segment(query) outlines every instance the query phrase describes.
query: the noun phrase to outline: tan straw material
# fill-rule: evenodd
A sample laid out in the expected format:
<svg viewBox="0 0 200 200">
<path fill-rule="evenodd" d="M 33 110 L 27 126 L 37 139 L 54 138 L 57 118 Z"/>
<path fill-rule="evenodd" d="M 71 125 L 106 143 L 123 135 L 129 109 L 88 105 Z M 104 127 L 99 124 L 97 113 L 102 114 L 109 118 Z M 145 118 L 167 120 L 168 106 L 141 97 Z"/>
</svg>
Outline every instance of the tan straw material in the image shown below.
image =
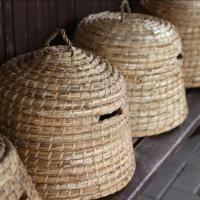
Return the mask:
<svg viewBox="0 0 200 200">
<path fill-rule="evenodd" d="M 125 13 L 123 21 L 121 12 L 103 12 L 90 15 L 82 20 L 76 29 L 74 41 L 78 46 L 94 52 L 106 57 L 122 72 L 126 79 L 127 85 L 127 93 L 129 97 L 130 115 L 133 136 L 147 136 L 159 134 L 170 130 L 181 124 L 185 119 L 188 113 L 184 87 L 181 69 L 180 67 L 182 63 L 181 55 L 182 55 L 180 38 L 173 25 L 163 20 L 146 15 Z"/>
<path fill-rule="evenodd" d="M 15 149 L 11 143 L 10 141 L 0 135 L 0 200 L 41 200 L 41 199 L 35 189 L 31 179 L 28 175 L 22 163 L 19 158 Z"/>
<path fill-rule="evenodd" d="M 135 169 L 135 161 L 133 151 L 130 128 L 128 121 L 128 107 L 125 94 L 125 83 L 123 78 L 113 66 L 107 61 L 100 57 L 77 48 L 73 47 L 67 38 L 63 30 L 59 30 L 54 36 L 49 38 L 45 48 L 17 57 L 6 63 L 0 68 L 0 102 L 1 108 L 0 119 L 2 124 L 1 127 L 6 133 L 15 143 L 18 148 L 19 153 L 35 183 L 37 188 L 41 195 L 45 200 L 77 200 L 94 199 L 109 195 L 118 191 L 125 187 L 131 179 Z M 50 41 L 60 32 L 67 43 L 67 46 L 48 46 Z"/>
<path fill-rule="evenodd" d="M 159 0 L 141 0 L 142 4 L 146 11 L 153 14 L 161 17 L 168 20 L 174 24 L 175 24 L 182 38 L 183 43 L 184 61 L 183 69 L 184 73 L 186 87 L 189 88 L 200 87 L 200 0 L 167 0 L 163 1 Z"/>
</svg>

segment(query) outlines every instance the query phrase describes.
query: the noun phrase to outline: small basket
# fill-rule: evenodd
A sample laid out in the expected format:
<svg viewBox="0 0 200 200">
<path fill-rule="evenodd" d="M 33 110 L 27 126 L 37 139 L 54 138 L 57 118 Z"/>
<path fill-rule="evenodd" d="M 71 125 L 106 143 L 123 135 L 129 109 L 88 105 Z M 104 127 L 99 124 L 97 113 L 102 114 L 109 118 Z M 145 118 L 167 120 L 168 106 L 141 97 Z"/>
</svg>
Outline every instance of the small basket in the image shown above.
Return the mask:
<svg viewBox="0 0 200 200">
<path fill-rule="evenodd" d="M 127 85 L 127 93 L 129 98 L 130 114 L 130 119 L 132 127 L 132 134 L 137 137 L 155 135 L 168 131 L 180 125 L 186 118 L 188 112 L 181 68 L 182 58 L 181 40 L 173 25 L 164 20 L 146 15 L 138 14 L 131 14 L 127 1 L 122 1 L 121 12 L 104 12 L 90 15 L 82 20 L 76 29 L 74 41 L 76 45 L 99 54 L 109 59 L 113 65 L 119 69 L 125 77 Z M 129 12 L 125 13 L 124 11 L 126 7 Z"/>
<path fill-rule="evenodd" d="M 19 158 L 15 149 L 11 143 L 10 141 L 0 135 L 0 199 L 3 200 L 41 200 L 41 199 L 35 189 L 31 179 L 28 175 Z"/>
<path fill-rule="evenodd" d="M 73 47 L 63 30 L 58 29 L 45 43 L 45 47 L 36 51 L 17 57 L 6 63 L 1 67 L 0 80 L 0 103 L 1 107 L 0 112 L 1 129 L 9 136 L 18 148 L 18 152 L 43 199 L 48 200 L 75 199 L 77 200 L 94 199 L 109 195 L 118 191 L 125 187 L 132 177 L 135 169 L 135 162 L 131 137 L 130 126 L 128 122 L 128 107 L 125 92 L 125 83 L 123 78 L 111 64 L 98 56 L 86 52 L 80 49 Z M 68 45 L 49 46 L 50 41 L 60 33 Z"/>
<path fill-rule="evenodd" d="M 168 20 L 174 24 L 177 28 L 181 36 L 183 43 L 184 61 L 183 68 L 186 88 L 191 88 L 200 87 L 200 58 L 199 60 L 200 54 L 200 0 L 167 0 L 163 1 L 157 0 L 140 0 L 145 10 L 150 13 Z"/>
</svg>

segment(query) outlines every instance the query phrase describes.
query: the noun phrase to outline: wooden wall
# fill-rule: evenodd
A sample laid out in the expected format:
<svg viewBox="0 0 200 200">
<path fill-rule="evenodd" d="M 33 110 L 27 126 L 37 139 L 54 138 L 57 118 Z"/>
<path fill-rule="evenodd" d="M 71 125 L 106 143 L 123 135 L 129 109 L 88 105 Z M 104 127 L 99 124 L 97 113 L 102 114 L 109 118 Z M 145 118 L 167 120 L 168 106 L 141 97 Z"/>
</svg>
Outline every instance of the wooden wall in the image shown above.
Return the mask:
<svg viewBox="0 0 200 200">
<path fill-rule="evenodd" d="M 0 64 L 4 62 L 14 56 L 36 49 L 42 45 L 45 38 L 57 27 L 62 27 L 66 29 L 68 34 L 70 38 L 76 25 L 83 17 L 88 15 L 88 14 L 107 10 L 118 11 L 121 0 L 0 0 Z M 136 8 L 137 6 L 136 0 L 130 0 L 132 7 Z"/>
</svg>

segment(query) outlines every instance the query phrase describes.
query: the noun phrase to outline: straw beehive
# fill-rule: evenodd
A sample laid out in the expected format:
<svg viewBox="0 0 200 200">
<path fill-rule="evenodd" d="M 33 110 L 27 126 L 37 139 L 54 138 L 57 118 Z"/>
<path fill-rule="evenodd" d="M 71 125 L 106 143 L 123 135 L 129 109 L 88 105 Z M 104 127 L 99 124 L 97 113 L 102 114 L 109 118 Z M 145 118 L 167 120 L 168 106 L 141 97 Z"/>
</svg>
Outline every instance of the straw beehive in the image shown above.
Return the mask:
<svg viewBox="0 0 200 200">
<path fill-rule="evenodd" d="M 41 199 L 35 189 L 30 177 L 28 176 L 26 171 L 23 166 L 21 161 L 20 161 L 16 151 L 12 144 L 5 138 L 0 135 L 0 199 L 3 200 L 41 200 Z"/>
<path fill-rule="evenodd" d="M 187 88 L 200 87 L 200 58 L 199 60 L 200 54 L 200 0 L 167 0 L 163 1 L 157 0 L 141 0 L 142 4 L 147 11 L 151 13 L 161 17 L 168 20 L 174 24 L 175 24 L 181 36 L 183 42 L 184 62 L 183 67 L 185 82 Z"/>
<path fill-rule="evenodd" d="M 59 30 L 48 39 L 44 48 L 15 58 L 2 65 L 0 73 L 0 96 L 1 114 L 0 112 L 1 127 L 6 134 L 14 141 L 19 153 L 35 183 L 37 188 L 41 195 L 45 200 L 77 199 L 94 199 L 111 194 L 123 188 L 131 179 L 135 169 L 135 164 L 130 129 L 128 122 L 128 111 L 125 93 L 125 84 L 123 78 L 113 66 L 105 60 L 99 57 L 72 46 L 70 42 L 67 38 L 63 30 Z M 60 32 L 68 45 L 49 46 L 49 42 Z"/>
<path fill-rule="evenodd" d="M 127 93 L 129 97 L 130 115 L 133 136 L 146 136 L 159 134 L 168 131 L 181 124 L 187 116 L 187 107 L 182 74 L 180 66 L 182 62 L 181 55 L 182 54 L 180 38 L 173 25 L 163 20 L 146 15 L 136 14 L 130 14 L 130 8 L 128 7 L 129 13 L 124 13 L 124 5 L 128 6 L 127 1 L 123 1 L 122 8 L 122 12 L 104 12 L 90 15 L 82 20 L 76 29 L 74 41 L 77 45 L 81 47 L 97 53 L 108 58 L 112 64 L 118 67 L 125 77 L 127 85 Z"/>
</svg>

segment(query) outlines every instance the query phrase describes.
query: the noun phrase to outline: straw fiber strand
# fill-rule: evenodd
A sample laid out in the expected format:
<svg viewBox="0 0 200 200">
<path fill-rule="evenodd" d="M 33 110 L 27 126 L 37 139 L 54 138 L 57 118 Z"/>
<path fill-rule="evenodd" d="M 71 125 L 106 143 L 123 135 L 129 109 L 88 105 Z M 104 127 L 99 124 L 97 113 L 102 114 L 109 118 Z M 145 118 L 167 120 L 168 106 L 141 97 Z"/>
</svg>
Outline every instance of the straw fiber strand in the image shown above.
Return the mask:
<svg viewBox="0 0 200 200">
<path fill-rule="evenodd" d="M 168 20 L 174 24 L 177 28 L 181 36 L 183 43 L 184 61 L 183 68 L 185 80 L 186 87 L 189 88 L 200 87 L 200 62 L 199 58 L 200 54 L 200 1 L 196 0 L 175 0 L 171 1 L 167 0 L 163 1 L 157 0 L 141 0 L 141 3 L 146 11 L 150 13 Z"/>
<path fill-rule="evenodd" d="M 41 200 L 41 199 L 35 189 L 31 179 L 28 175 L 21 161 L 20 161 L 16 151 L 10 141 L 9 141 L 5 138 L 1 136 L 0 137 L 0 199 L 3 200 Z"/>
<path fill-rule="evenodd" d="M 182 47 L 180 38 L 173 25 L 164 20 L 146 15 L 126 13 L 114 12 L 104 12 L 90 15 L 82 20 L 78 26 L 75 33 L 74 42 L 81 47 L 99 54 L 109 59 L 113 65 L 119 69 L 125 77 L 127 85 L 127 94 L 129 98 L 130 116 L 130 120 L 132 127 L 132 136 L 143 136 L 156 135 L 170 130 L 181 124 L 185 120 L 188 111 L 185 94 L 182 71 L 181 72 L 182 58 Z"/>
<path fill-rule="evenodd" d="M 72 46 L 62 29 L 56 33 L 61 33 L 67 45 L 49 46 L 50 41 L 45 42 L 45 47 L 36 51 L 17 57 L 6 63 L 1 67 L 0 78 L 0 105 L 1 103 L 0 116 L 1 128 L 13 141 L 17 147 L 20 156 L 27 168 L 28 172 L 32 177 L 37 189 L 45 200 L 63 200 L 61 199 L 77 200 L 94 199 L 109 195 L 120 190 L 125 187 L 132 177 L 135 169 L 135 161 L 132 144 L 130 126 L 128 122 L 128 118 L 129 112 L 125 93 L 126 93 L 125 81 L 115 68 L 105 59 Z M 52 40 L 57 34 L 47 39 Z"/>
</svg>

